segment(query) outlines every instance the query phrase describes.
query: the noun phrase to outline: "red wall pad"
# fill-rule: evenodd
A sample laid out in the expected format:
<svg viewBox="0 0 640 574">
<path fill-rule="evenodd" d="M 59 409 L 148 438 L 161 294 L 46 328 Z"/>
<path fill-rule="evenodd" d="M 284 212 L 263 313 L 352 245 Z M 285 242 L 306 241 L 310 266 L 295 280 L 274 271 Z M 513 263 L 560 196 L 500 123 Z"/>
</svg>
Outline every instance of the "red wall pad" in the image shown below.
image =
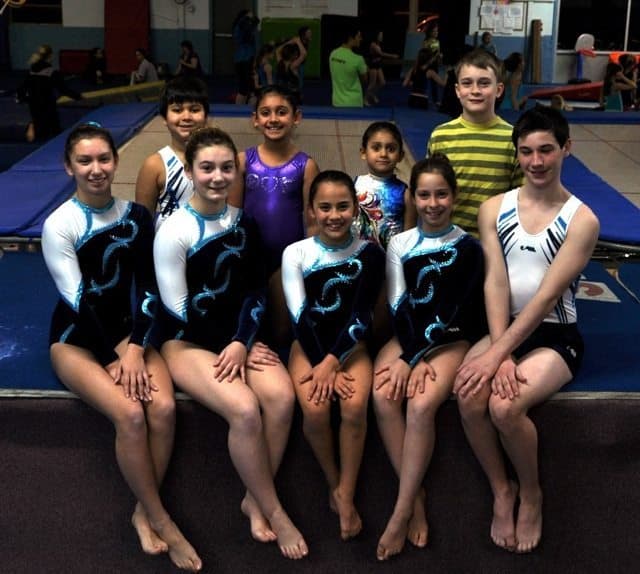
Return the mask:
<svg viewBox="0 0 640 574">
<path fill-rule="evenodd" d="M 138 64 L 135 58 L 135 49 L 140 48 L 148 50 L 149 46 L 150 26 L 150 11 L 149 0 L 111 0 L 104 2 L 105 10 L 104 18 L 105 28 L 105 51 L 107 62 L 107 72 L 113 74 L 129 74 L 132 70 L 136 69 Z"/>
</svg>

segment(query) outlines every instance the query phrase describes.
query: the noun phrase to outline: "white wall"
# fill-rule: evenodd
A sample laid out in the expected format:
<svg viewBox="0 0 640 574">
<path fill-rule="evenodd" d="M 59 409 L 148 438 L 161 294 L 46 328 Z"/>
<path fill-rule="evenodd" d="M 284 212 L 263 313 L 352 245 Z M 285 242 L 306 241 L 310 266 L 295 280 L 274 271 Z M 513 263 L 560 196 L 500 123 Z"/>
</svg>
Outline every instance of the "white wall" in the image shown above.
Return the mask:
<svg viewBox="0 0 640 574">
<path fill-rule="evenodd" d="M 208 0 L 188 0 L 184 5 L 179 5 L 173 0 L 150 0 L 151 20 L 151 29 L 209 29 L 210 23 L 209 4 Z M 63 0 L 62 4 L 63 22 L 64 27 L 90 27 L 104 28 L 104 0 Z M 126 14 L 122 14 L 125 19 Z"/>
<path fill-rule="evenodd" d="M 208 30 L 210 27 L 210 14 L 209 2 L 206 0 L 188 0 L 184 5 L 179 5 L 173 0 L 151 0 L 151 29 L 171 29 Z M 223 0 L 212 0 L 215 1 L 225 1 Z"/>
<path fill-rule="evenodd" d="M 104 28 L 104 0 L 62 0 L 62 7 L 63 27 L 90 27 Z"/>
<path fill-rule="evenodd" d="M 318 19 L 324 14 L 354 16 L 358 15 L 358 0 L 258 0 L 257 5 L 257 15 L 261 18 L 311 18 Z"/>
</svg>

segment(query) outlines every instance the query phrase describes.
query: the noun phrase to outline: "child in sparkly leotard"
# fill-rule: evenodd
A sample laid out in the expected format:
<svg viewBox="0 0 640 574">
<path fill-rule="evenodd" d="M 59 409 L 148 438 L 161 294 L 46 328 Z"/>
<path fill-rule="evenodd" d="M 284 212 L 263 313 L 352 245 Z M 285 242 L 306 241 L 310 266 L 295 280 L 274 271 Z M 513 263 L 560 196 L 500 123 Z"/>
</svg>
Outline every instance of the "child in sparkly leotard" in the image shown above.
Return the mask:
<svg viewBox="0 0 640 574">
<path fill-rule="evenodd" d="M 280 277 L 280 268 L 282 252 L 286 246 L 310 234 L 307 212 L 309 187 L 318 170 L 316 162 L 305 153 L 297 149 L 293 139 L 294 128 L 300 123 L 302 115 L 298 105 L 297 96 L 282 86 L 267 86 L 259 93 L 253 117 L 254 127 L 263 134 L 264 142 L 239 154 L 240 184 L 230 193 L 229 204 L 241 207 L 257 221 L 263 245 L 263 251 L 269 280 L 268 305 L 265 332 L 277 346 L 288 342 L 288 323 Z"/>
</svg>

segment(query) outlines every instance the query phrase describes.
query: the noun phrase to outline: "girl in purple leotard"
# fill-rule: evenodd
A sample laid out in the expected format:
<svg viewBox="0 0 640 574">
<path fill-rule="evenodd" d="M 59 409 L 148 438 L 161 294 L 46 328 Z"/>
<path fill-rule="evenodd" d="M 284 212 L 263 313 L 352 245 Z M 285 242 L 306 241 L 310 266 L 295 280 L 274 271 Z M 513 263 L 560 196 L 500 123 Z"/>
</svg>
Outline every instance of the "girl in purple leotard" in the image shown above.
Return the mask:
<svg viewBox="0 0 640 574">
<path fill-rule="evenodd" d="M 264 141 L 257 146 L 249 148 L 239 154 L 239 169 L 244 185 L 238 185 L 229 196 L 229 204 L 242 208 L 257 221 L 264 250 L 264 257 L 269 277 L 268 305 L 265 320 L 265 334 L 275 346 L 287 344 L 289 337 L 289 325 L 280 276 L 281 259 L 284 248 L 290 244 L 312 234 L 310 227 L 312 223 L 306 220 L 309 190 L 312 180 L 319 171 L 316 162 L 305 153 L 299 150 L 293 141 L 294 128 L 300 123 L 302 116 L 296 95 L 283 86 L 271 85 L 260 90 L 252 117 L 254 127 L 263 134 Z"/>
</svg>

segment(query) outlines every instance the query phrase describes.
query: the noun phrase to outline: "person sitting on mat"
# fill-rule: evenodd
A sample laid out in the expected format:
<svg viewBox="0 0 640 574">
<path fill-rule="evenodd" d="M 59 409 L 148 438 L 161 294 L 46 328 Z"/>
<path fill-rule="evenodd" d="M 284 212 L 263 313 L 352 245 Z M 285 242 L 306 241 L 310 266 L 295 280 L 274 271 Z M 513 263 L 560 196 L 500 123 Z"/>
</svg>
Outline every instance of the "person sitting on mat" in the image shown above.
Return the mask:
<svg viewBox="0 0 640 574">
<path fill-rule="evenodd" d="M 155 65 L 149 60 L 145 50 L 141 48 L 135 49 L 135 56 L 138 63 L 136 70 L 132 71 L 130 81 L 131 85 L 148 82 L 157 82 L 159 78 Z"/>
<path fill-rule="evenodd" d="M 43 224 L 42 249 L 45 261 L 61 296 L 52 316 L 50 335 L 50 356 L 55 373 L 66 387 L 111 420 L 116 430 L 116 458 L 121 471 L 137 502 L 131 521 L 138 534 L 142 548 L 148 555 L 168 552 L 173 563 L 183 570 L 200 571 L 202 560 L 171 519 L 160 498 L 159 492 L 172 452 L 175 423 L 175 405 L 172 382 L 165 362 L 148 341 L 158 300 L 153 268 L 152 248 L 153 230 L 150 216 L 142 206 L 112 196 L 111 186 L 118 163 L 118 153 L 110 132 L 94 124 L 81 124 L 71 131 L 65 143 L 64 162 L 66 172 L 75 179 L 76 194 L 52 213 Z M 134 313 L 131 308 L 131 291 L 134 280 L 137 294 Z"/>
<path fill-rule="evenodd" d="M 481 205 L 478 218 L 481 240 L 486 260 L 485 299 L 490 334 L 470 349 L 458 371 L 454 386 L 466 436 L 489 480 L 494 498 L 491 537 L 496 546 L 522 553 L 532 551 L 540 542 L 542 531 L 542 493 L 539 480 L 537 429 L 528 414 L 530 408 L 546 400 L 575 376 L 583 358 L 583 341 L 577 327 L 575 295 L 580 274 L 588 262 L 598 239 L 599 223 L 593 212 L 562 185 L 560 178 L 563 161 L 570 151 L 569 125 L 561 112 L 549 107 L 537 107 L 522 114 L 511 133 L 518 160 L 525 174 L 525 183 L 520 187 L 491 198 Z M 518 485 L 508 477 L 502 448 L 512 464 L 518 479 Z M 519 503 L 515 522 L 514 515 L 517 498 Z"/>
</svg>

